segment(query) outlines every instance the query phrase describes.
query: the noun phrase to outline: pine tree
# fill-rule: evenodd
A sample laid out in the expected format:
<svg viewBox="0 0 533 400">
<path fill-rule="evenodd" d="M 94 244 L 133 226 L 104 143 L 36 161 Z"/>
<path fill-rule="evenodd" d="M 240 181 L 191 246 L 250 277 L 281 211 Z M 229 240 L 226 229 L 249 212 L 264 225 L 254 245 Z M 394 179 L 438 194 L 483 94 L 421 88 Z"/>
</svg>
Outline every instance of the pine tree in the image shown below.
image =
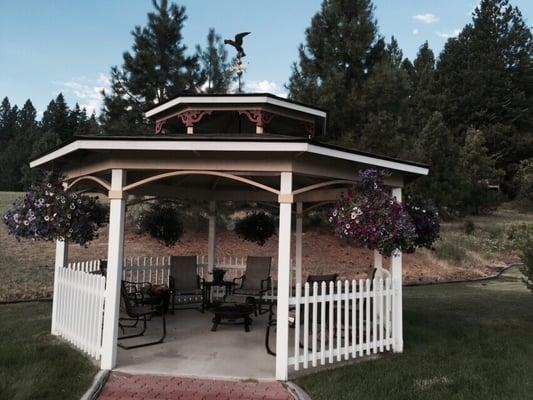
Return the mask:
<svg viewBox="0 0 533 400">
<path fill-rule="evenodd" d="M 41 122 L 42 131 L 53 131 L 58 134 L 62 141 L 65 141 L 72 137 L 74 133 L 71 123 L 70 110 L 61 92 L 57 97 L 48 104 L 47 108 L 44 112 Z"/>
<path fill-rule="evenodd" d="M 18 110 L 17 106 L 12 107 L 8 98 L 9 97 L 5 97 L 0 105 L 0 144 L 5 144 L 14 134 L 16 127 L 16 123 Z"/>
<path fill-rule="evenodd" d="M 17 112 L 14 127 L 2 153 L 0 159 L 0 189 L 7 190 L 21 190 L 25 188 L 22 179 L 22 172 L 23 166 L 27 164 L 30 157 L 33 142 L 38 138 L 38 125 L 36 119 L 36 111 L 30 100 L 27 100 L 21 110 Z"/>
<path fill-rule="evenodd" d="M 149 130 L 144 121 L 143 112 L 148 108 L 184 93 L 192 93 L 197 92 L 202 83 L 198 63 L 197 56 L 189 56 L 185 54 L 187 48 L 183 43 L 182 31 L 186 16 L 184 7 L 169 3 L 167 0 L 153 1 L 155 11 L 148 14 L 148 24 L 144 27 L 136 26 L 132 33 L 134 40 L 132 51 L 123 53 L 123 64 L 121 68 L 113 67 L 111 71 L 111 93 L 104 93 L 104 107 L 101 121 L 104 126 L 104 133 L 118 134 L 123 133 L 130 134 L 138 132 L 143 133 Z"/>
<path fill-rule="evenodd" d="M 468 184 L 460 159 L 461 159 L 460 147 L 456 144 L 452 133 L 447 127 L 440 112 L 433 112 L 421 133 L 420 138 L 414 151 L 418 153 L 416 158 L 431 165 L 429 176 L 418 178 L 409 186 L 409 190 L 425 197 L 432 198 L 437 206 L 445 213 L 452 214 L 463 207 L 464 201 L 464 193 Z"/>
<path fill-rule="evenodd" d="M 495 159 L 489 155 L 487 147 L 485 145 L 485 139 L 482 131 L 470 127 L 466 132 L 465 143 L 461 151 L 461 161 L 463 170 L 467 172 L 469 182 L 468 189 L 466 193 L 466 202 L 463 208 L 468 212 L 472 212 L 478 215 L 481 211 L 485 211 L 497 205 L 498 199 L 497 193 L 490 189 L 490 185 L 494 185 L 498 183 L 503 173 L 495 167 Z"/>
<path fill-rule="evenodd" d="M 365 82 L 375 67 L 384 57 L 385 49 L 385 42 L 378 34 L 377 22 L 374 16 L 374 6 L 370 0 L 324 0 L 320 11 L 312 18 L 311 25 L 306 31 L 306 41 L 299 48 L 299 60 L 297 64 L 293 64 L 291 77 L 288 86 L 290 98 L 329 109 L 329 134 L 331 138 L 348 140 L 359 132 L 366 120 L 366 113 L 363 89 Z"/>
<path fill-rule="evenodd" d="M 201 68 L 201 73 L 202 79 L 206 86 L 205 93 L 228 93 L 231 85 L 233 72 L 230 64 L 227 60 L 227 51 L 220 36 L 216 34 L 214 29 L 210 28 L 207 37 L 207 44 L 204 50 L 198 45 L 196 49 Z"/>
<path fill-rule="evenodd" d="M 533 36 L 517 8 L 511 6 L 507 0 L 482 0 L 480 5 L 474 10 L 472 23 L 466 25 L 457 38 L 450 39 L 446 44 L 437 65 L 437 79 L 439 90 L 443 93 L 441 106 L 446 121 L 460 142 L 464 142 L 468 128 L 481 129 L 485 137 L 489 154 L 496 156 L 496 167 L 506 169 L 507 192 L 512 193 L 512 189 L 509 184 L 520 160 L 533 153 Z"/>
</svg>

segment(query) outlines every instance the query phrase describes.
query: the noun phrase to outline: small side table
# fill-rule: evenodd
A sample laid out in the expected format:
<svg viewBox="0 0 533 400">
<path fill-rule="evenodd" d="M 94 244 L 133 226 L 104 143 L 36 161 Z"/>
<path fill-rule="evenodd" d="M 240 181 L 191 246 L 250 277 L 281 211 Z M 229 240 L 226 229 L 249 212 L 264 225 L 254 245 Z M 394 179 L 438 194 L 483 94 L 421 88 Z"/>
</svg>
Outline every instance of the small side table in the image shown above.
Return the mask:
<svg viewBox="0 0 533 400">
<path fill-rule="evenodd" d="M 218 282 L 212 281 L 203 281 L 203 287 L 204 293 L 203 298 L 204 304 L 204 308 L 210 308 L 213 304 L 211 297 L 212 287 L 224 287 L 225 291 L 225 295 L 231 294 L 234 283 L 231 281 L 222 281 Z"/>
</svg>

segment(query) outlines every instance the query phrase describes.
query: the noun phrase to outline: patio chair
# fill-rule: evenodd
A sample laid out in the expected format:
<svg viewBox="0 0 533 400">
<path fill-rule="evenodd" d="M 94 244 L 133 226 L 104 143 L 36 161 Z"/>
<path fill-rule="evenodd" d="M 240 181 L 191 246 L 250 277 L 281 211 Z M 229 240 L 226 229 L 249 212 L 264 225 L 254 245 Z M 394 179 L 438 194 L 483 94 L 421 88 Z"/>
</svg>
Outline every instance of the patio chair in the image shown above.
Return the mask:
<svg viewBox="0 0 533 400">
<path fill-rule="evenodd" d="M 200 309 L 203 314 L 205 306 L 203 284 L 203 279 L 197 274 L 198 265 L 196 256 L 171 256 L 170 261 L 169 286 L 172 306 L 171 311 L 173 315 L 176 308 L 176 300 L 184 300 L 188 301 L 192 300 L 199 299 L 201 304 Z M 179 307 L 182 309 L 188 309 L 185 307 Z M 182 301 L 180 304 L 184 304 Z"/>
<path fill-rule="evenodd" d="M 263 314 L 262 309 L 263 297 L 271 288 L 271 269 L 272 257 L 266 257 L 248 256 L 247 258 L 245 274 L 240 277 L 233 279 L 234 287 L 232 294 L 233 297 L 241 297 L 245 298 L 253 303 L 255 308 L 254 315 Z M 239 285 L 236 283 L 240 281 Z"/>
<path fill-rule="evenodd" d="M 268 354 L 276 356 L 276 354 L 270 347 L 270 332 L 271 328 L 276 326 L 276 319 L 274 315 L 275 302 L 272 302 L 269 308 L 269 316 L 268 318 L 265 336 L 265 346 Z M 338 274 L 334 272 L 333 274 L 317 275 L 308 275 L 307 281 L 310 285 L 312 290 L 313 283 L 317 282 L 319 291 L 321 286 L 321 282 L 325 282 L 328 284 L 337 280 Z M 296 322 L 296 317 L 295 306 L 289 308 L 289 327 L 294 329 Z M 300 323 L 303 322 L 304 314 L 303 309 L 303 305 L 301 305 L 300 318 Z M 320 314 L 320 304 L 317 309 L 318 316 Z M 312 315 L 312 306 L 311 306 L 309 314 L 310 318 Z M 300 342 L 300 347 L 303 348 L 303 346 Z"/>
<path fill-rule="evenodd" d="M 154 341 L 128 346 L 118 342 L 118 346 L 127 350 L 159 344 L 163 342 L 166 336 L 166 324 L 165 313 L 163 309 L 163 300 L 158 304 L 153 301 L 153 299 L 148 299 L 149 295 L 146 289 L 150 284 L 145 282 L 139 283 L 124 281 L 121 282 L 121 305 L 122 311 L 128 316 L 119 318 L 119 324 L 122 330 L 125 328 L 135 328 L 141 320 L 143 324 L 141 332 L 124 336 L 118 337 L 118 340 L 124 340 L 143 336 L 146 331 L 148 321 L 153 321 L 152 317 L 157 314 L 161 315 L 162 321 L 162 336 L 158 339 Z M 133 321 L 133 323 L 128 325 L 124 324 L 123 321 Z"/>
</svg>

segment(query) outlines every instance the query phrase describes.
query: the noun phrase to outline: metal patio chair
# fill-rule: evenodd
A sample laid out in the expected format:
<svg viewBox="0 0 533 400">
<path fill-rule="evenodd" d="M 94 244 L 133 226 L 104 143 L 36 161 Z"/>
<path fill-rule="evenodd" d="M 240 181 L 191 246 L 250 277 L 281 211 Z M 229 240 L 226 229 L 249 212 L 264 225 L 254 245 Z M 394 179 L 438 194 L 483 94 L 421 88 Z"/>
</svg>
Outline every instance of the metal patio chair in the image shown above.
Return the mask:
<svg viewBox="0 0 533 400">
<path fill-rule="evenodd" d="M 262 310 L 263 296 L 270 290 L 272 285 L 271 272 L 272 257 L 266 257 L 248 256 L 247 258 L 245 274 L 240 277 L 233 279 L 234 287 L 232 293 L 232 297 L 235 298 L 241 297 L 251 301 L 254 305 L 255 309 L 254 314 L 256 316 L 263 313 Z M 240 281 L 239 285 L 236 283 Z"/>
<path fill-rule="evenodd" d="M 183 301 L 178 304 L 184 304 L 188 301 L 192 303 L 201 303 L 200 309 L 203 314 L 205 307 L 205 295 L 203 285 L 203 280 L 198 274 L 198 265 L 196 256 L 171 256 L 170 261 L 169 286 L 172 306 L 170 311 L 174 314 L 176 307 L 176 300 Z M 179 309 L 187 309 L 184 306 Z"/>
<path fill-rule="evenodd" d="M 162 316 L 162 336 L 158 339 L 154 341 L 128 346 L 118 342 L 118 346 L 127 350 L 159 344 L 163 342 L 166 336 L 166 321 L 162 298 L 159 304 L 148 298 L 150 284 L 145 282 L 140 283 L 124 281 L 121 282 L 121 307 L 126 316 L 119 318 L 119 325 L 123 332 L 127 328 L 136 328 L 139 322 L 143 323 L 141 332 L 118 337 L 118 340 L 122 340 L 135 338 L 143 336 L 146 331 L 148 322 L 153 320 L 153 316 L 157 314 Z M 130 324 L 124 324 L 124 320 L 130 322 Z"/>
</svg>

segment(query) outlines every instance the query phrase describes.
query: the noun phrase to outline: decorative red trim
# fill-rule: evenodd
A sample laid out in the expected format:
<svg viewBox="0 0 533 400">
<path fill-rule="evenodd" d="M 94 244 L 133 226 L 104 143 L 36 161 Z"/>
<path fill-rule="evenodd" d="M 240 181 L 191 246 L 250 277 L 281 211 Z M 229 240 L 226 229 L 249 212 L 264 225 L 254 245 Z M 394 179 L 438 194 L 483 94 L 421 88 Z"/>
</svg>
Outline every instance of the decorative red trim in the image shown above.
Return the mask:
<svg viewBox="0 0 533 400">
<path fill-rule="evenodd" d="M 306 133 L 309 138 L 310 138 L 314 137 L 315 133 L 315 123 L 313 122 L 302 122 L 303 125 Z"/>
<path fill-rule="evenodd" d="M 161 121 L 156 121 L 155 129 L 155 133 L 156 135 L 162 133 L 162 131 L 167 120 L 159 120 Z"/>
<path fill-rule="evenodd" d="M 205 115 L 210 115 L 212 111 L 211 111 L 190 110 L 192 111 L 185 111 L 181 113 L 177 116 L 186 127 L 193 127 L 195 123 L 199 122 Z"/>
<path fill-rule="evenodd" d="M 259 127 L 263 127 L 267 124 L 270 123 L 274 115 L 271 113 L 265 111 L 259 110 L 247 110 L 243 111 L 239 111 L 239 115 L 243 115 L 242 114 L 246 115 L 249 120 L 257 126 Z"/>
</svg>

